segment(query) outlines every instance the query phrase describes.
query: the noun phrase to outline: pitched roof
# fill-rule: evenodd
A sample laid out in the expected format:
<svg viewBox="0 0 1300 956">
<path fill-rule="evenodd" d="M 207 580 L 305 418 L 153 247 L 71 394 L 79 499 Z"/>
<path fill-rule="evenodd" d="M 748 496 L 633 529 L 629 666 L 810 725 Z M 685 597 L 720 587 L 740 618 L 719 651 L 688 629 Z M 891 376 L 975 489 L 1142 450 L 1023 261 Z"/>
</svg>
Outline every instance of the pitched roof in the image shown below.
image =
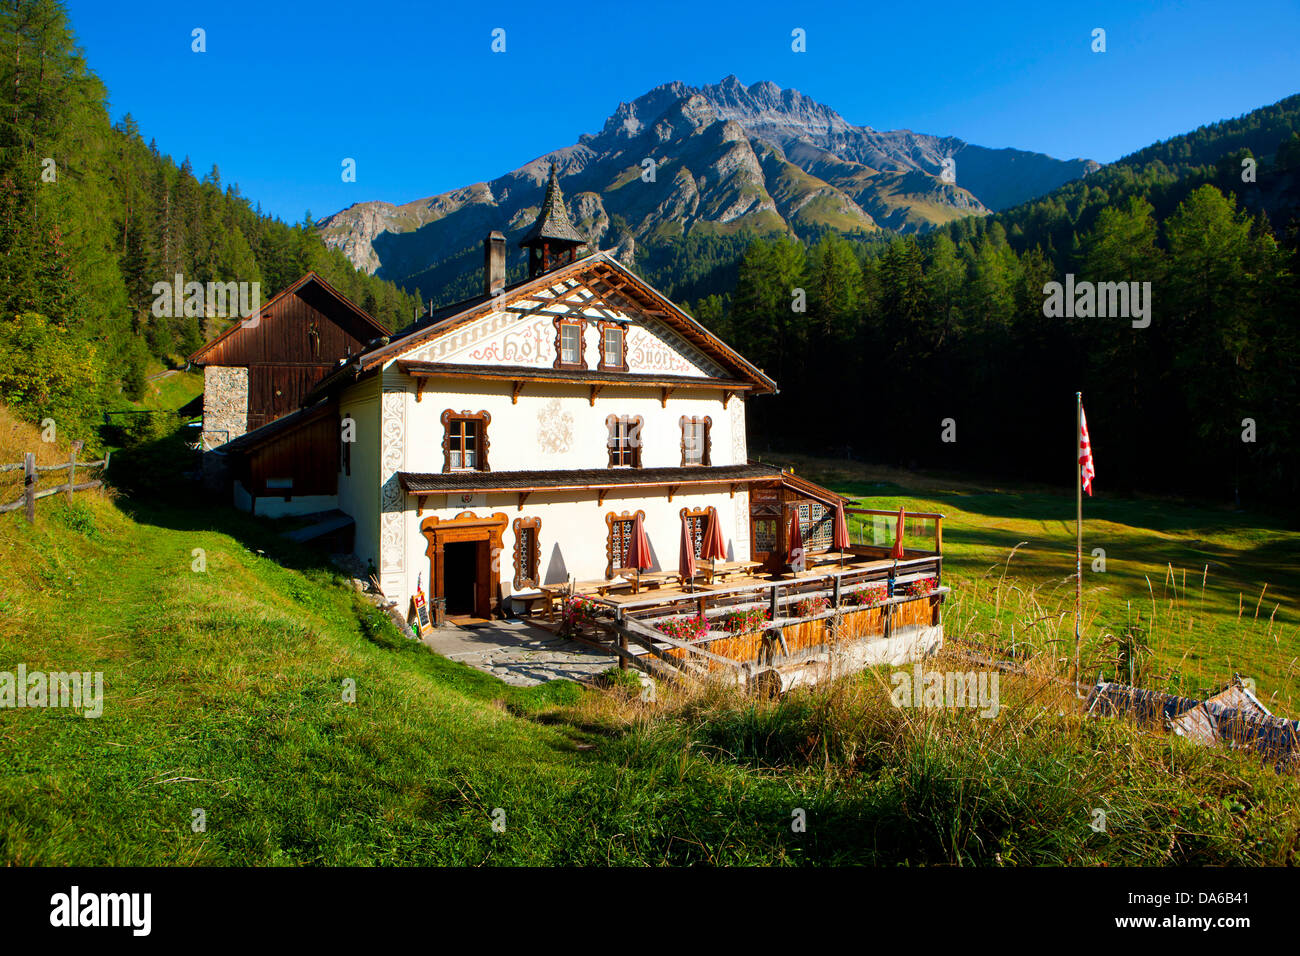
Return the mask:
<svg viewBox="0 0 1300 956">
<path fill-rule="evenodd" d="M 336 289 L 315 271 L 309 271 L 297 280 L 274 296 L 261 306 L 260 313 L 264 315 L 289 295 L 295 294 L 309 283 L 315 283 L 354 313 L 363 323 L 372 329 L 376 337 L 388 336 L 388 331 L 375 318 Z M 236 322 L 228 328 L 194 352 L 187 361 L 192 364 L 202 364 L 202 358 L 209 351 L 244 327 L 242 322 Z"/>
<path fill-rule="evenodd" d="M 574 227 L 569 217 L 562 192 L 558 183 L 555 164 L 552 162 L 544 200 L 536 220 L 517 245 L 525 247 L 545 240 L 586 244 L 588 240 Z"/>
<path fill-rule="evenodd" d="M 322 402 L 317 404 L 301 408 L 237 437 L 222 445 L 216 447 L 214 451 L 224 454 L 250 451 L 282 435 L 314 422 L 326 415 L 337 411 L 335 406 L 328 402 Z"/>
<path fill-rule="evenodd" d="M 734 350 L 647 282 L 605 252 L 596 252 L 574 262 L 508 288 L 504 294 L 506 303 L 517 301 L 573 278 L 591 275 L 595 280 L 611 286 L 621 297 L 638 300 L 641 308 L 674 329 L 741 379 L 753 383 L 756 392 L 776 392 L 776 382 Z M 396 336 L 387 344 L 365 352 L 345 368 L 353 369 L 350 377 L 341 369 L 334 371 L 315 388 L 308 398 L 321 394 L 326 387 L 355 378 L 395 358 L 491 312 L 496 308 L 500 297 L 479 296 L 443 311 L 449 313 L 434 321 L 418 325 L 404 335 Z"/>
</svg>

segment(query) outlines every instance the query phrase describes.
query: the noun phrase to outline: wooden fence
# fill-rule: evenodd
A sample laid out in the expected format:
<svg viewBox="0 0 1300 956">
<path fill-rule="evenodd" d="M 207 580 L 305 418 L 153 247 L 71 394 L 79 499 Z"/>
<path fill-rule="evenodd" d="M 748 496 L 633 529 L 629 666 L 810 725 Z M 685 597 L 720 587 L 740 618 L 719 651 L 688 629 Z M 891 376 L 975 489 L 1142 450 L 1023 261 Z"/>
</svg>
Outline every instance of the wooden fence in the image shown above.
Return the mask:
<svg viewBox="0 0 1300 956">
<path fill-rule="evenodd" d="M 72 442 L 69 460 L 66 464 L 39 466 L 35 463 L 35 453 L 27 452 L 23 462 L 14 464 L 0 464 L 0 473 L 22 470 L 24 481 L 23 495 L 15 501 L 0 505 L 0 514 L 24 507 L 28 523 L 34 523 L 36 500 L 64 492 L 71 503 L 75 492 L 90 490 L 103 486 L 103 481 L 98 479 L 76 484 L 76 469 L 107 468 L 111 452 L 106 453 L 103 459 L 90 462 L 78 462 L 77 455 L 82 446 L 82 441 Z M 63 484 L 42 490 L 37 489 L 40 474 L 67 470 L 68 474 L 67 481 Z"/>
</svg>

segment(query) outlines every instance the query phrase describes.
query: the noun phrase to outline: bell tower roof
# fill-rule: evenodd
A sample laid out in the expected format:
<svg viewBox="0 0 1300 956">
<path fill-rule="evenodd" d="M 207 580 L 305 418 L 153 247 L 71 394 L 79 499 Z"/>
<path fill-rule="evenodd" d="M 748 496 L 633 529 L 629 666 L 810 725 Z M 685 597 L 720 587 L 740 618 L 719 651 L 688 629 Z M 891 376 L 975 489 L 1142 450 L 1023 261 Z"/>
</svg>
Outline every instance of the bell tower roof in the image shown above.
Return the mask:
<svg viewBox="0 0 1300 956">
<path fill-rule="evenodd" d="M 544 243 L 549 244 L 554 251 L 567 248 L 569 244 L 578 245 L 586 244 L 587 240 L 573 225 L 569 217 L 563 195 L 558 182 L 555 166 L 552 162 L 544 200 L 536 220 L 519 242 L 520 247 L 537 247 Z"/>
</svg>

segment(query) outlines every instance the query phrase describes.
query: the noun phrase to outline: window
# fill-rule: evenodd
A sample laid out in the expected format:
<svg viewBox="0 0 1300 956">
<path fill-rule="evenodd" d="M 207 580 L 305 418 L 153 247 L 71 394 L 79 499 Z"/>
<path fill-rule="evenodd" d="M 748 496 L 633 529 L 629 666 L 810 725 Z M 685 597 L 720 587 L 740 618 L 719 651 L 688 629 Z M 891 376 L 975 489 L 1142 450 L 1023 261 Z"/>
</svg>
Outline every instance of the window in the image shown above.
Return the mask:
<svg viewBox="0 0 1300 956">
<path fill-rule="evenodd" d="M 643 421 L 641 416 L 612 416 L 607 417 L 609 461 L 608 467 L 641 467 L 641 432 Z"/>
<path fill-rule="evenodd" d="M 803 538 L 805 550 L 810 552 L 829 549 L 833 542 L 833 533 L 834 511 L 820 502 L 804 500 L 798 504 L 800 530 Z"/>
<path fill-rule="evenodd" d="M 586 368 L 583 352 L 584 324 L 581 319 L 566 319 L 556 318 L 556 351 L 555 368 Z"/>
<path fill-rule="evenodd" d="M 778 519 L 769 517 L 754 519 L 752 523 L 753 529 L 754 553 L 769 554 L 776 551 L 778 539 Z"/>
<path fill-rule="evenodd" d="M 702 465 L 706 466 L 710 464 L 710 440 L 711 418 L 707 416 L 701 418 L 681 417 L 682 439 L 681 446 L 683 466 L 694 465 Z"/>
<path fill-rule="evenodd" d="M 540 546 L 539 541 L 540 519 L 535 517 L 516 519 L 513 523 L 515 536 L 514 563 L 515 570 L 514 585 L 516 590 L 538 586 L 540 579 Z"/>
<path fill-rule="evenodd" d="M 627 370 L 627 351 L 626 330 L 622 324 L 609 321 L 601 321 L 599 325 L 601 336 L 601 352 L 598 370 Z"/>
<path fill-rule="evenodd" d="M 704 532 L 708 523 L 710 508 L 696 510 L 683 508 L 680 513 L 687 523 L 693 546 L 694 555 L 698 560 L 701 555 Z"/>
<path fill-rule="evenodd" d="M 455 471 L 488 471 L 488 444 L 487 427 L 492 417 L 485 410 L 474 413 L 468 411 L 456 412 L 449 409 L 442 413 L 441 420 L 444 426 L 443 450 L 444 456 L 444 473 Z"/>
<path fill-rule="evenodd" d="M 627 555 L 636 516 L 640 515 L 644 522 L 644 511 L 639 511 L 634 514 L 624 513 L 617 515 L 611 512 L 605 516 L 608 528 L 607 549 L 607 579 L 612 578 L 619 572 L 627 568 Z"/>
</svg>

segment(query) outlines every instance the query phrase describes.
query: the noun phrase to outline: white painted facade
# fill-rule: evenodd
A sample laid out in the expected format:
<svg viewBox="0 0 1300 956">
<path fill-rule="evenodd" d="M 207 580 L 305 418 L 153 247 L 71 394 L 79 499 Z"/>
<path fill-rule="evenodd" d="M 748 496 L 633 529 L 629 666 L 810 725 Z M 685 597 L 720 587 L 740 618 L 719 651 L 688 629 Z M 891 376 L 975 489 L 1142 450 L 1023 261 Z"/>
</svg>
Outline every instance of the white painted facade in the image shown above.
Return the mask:
<svg viewBox="0 0 1300 956">
<path fill-rule="evenodd" d="M 589 370 L 597 367 L 601 342 L 597 320 L 613 318 L 627 328 L 627 380 L 603 386 L 593 403 L 588 385 L 530 381 L 516 397 L 510 381 L 428 378 L 417 399 L 416 381 L 398 367 L 399 360 L 550 370 L 555 362 L 555 309 L 522 318 L 505 307 L 535 306 L 548 298 L 582 304 L 591 294 L 582 288 L 519 300 L 503 297 L 489 313 L 442 336 L 391 356 L 378 374 L 347 388 L 339 398 L 341 415 L 355 419 L 357 429 L 350 475 L 340 475 L 338 506 L 356 520 L 356 553 L 376 566 L 384 594 L 405 607 L 419 582 L 430 594 L 430 564 L 420 523 L 431 515 L 447 521 L 469 512 L 480 518 L 503 513 L 507 519 L 500 562 L 500 580 L 513 592 L 514 518 L 538 517 L 541 583 L 603 579 L 607 569 L 607 514 L 643 512 L 656 570 L 677 571 L 683 509 L 717 508 L 730 561 L 749 559 L 749 497 L 744 485 L 734 488 L 728 482 L 680 488 L 669 502 L 666 488 L 612 488 L 600 504 L 595 491 L 533 491 L 520 509 L 518 494 L 429 494 L 417 516 L 417 497 L 400 489 L 397 473 L 441 473 L 444 469 L 442 412 L 488 412 L 486 484 L 495 472 L 608 468 L 606 416 L 641 416 L 641 469 L 682 466 L 682 417 L 710 417 L 710 466 L 746 464 L 745 396 L 711 388 L 681 388 L 664 397 L 660 387 L 636 382 L 668 375 L 726 379 L 723 368 L 661 321 L 600 303 L 584 309 L 584 357 Z"/>
</svg>

